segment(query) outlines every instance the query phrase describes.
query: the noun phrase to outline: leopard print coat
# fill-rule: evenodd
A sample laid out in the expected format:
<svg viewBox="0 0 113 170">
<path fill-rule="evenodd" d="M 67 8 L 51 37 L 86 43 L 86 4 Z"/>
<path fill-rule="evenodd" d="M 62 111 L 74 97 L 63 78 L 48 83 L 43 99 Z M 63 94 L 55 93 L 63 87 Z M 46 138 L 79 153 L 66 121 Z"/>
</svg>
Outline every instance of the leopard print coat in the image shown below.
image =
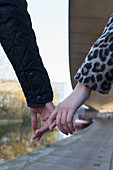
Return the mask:
<svg viewBox="0 0 113 170">
<path fill-rule="evenodd" d="M 75 74 L 75 79 L 86 86 L 93 90 L 97 91 L 103 94 L 108 94 L 110 90 L 113 83 L 113 14 L 112 14 L 101 36 L 100 37 L 94 44 L 91 48 L 85 60 L 79 69 L 76 75 Z"/>
</svg>

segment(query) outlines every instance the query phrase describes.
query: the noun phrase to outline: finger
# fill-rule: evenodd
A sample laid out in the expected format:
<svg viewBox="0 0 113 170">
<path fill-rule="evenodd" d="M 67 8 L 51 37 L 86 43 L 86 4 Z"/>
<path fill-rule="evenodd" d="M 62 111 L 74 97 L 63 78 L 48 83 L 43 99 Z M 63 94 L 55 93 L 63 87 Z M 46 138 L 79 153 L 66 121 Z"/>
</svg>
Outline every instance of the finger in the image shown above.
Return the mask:
<svg viewBox="0 0 113 170">
<path fill-rule="evenodd" d="M 40 132 L 38 133 L 38 137 L 36 139 L 37 141 L 39 141 L 45 132 Z M 52 126 L 52 129 L 55 128 L 56 125 L 56 122 L 54 121 L 51 126 Z M 53 131 L 53 130 L 52 130 Z M 41 133 L 41 134 L 40 134 Z"/>
<path fill-rule="evenodd" d="M 38 138 L 44 134 L 44 133 L 37 132 L 37 134 L 35 133 L 32 137 L 33 140 Z"/>
<path fill-rule="evenodd" d="M 56 121 L 54 119 L 54 122 L 49 126 L 49 130 L 52 132 L 56 125 Z"/>
<path fill-rule="evenodd" d="M 47 131 L 46 128 L 41 128 L 37 130 L 36 129 L 35 135 L 35 139 L 39 137 L 38 136 L 42 135 L 43 134 Z"/>
<path fill-rule="evenodd" d="M 75 131 L 75 129 L 73 123 L 73 113 L 72 112 L 68 112 L 67 117 L 67 123 L 68 127 L 70 130 L 71 131 Z"/>
<path fill-rule="evenodd" d="M 66 130 L 68 133 L 73 134 L 73 133 L 72 129 L 71 131 L 67 124 L 67 116 L 68 112 L 65 110 L 64 110 L 61 116 L 61 124 L 62 128 Z"/>
<path fill-rule="evenodd" d="M 47 124 L 45 124 L 45 125 L 40 128 L 41 129 L 36 130 L 34 135 L 32 137 L 33 140 L 39 137 L 39 136 L 44 134 L 48 129 Z"/>
<path fill-rule="evenodd" d="M 57 113 L 57 109 L 58 108 L 54 109 L 49 118 L 48 121 L 49 126 L 53 123 L 56 118 Z"/>
<path fill-rule="evenodd" d="M 41 139 L 42 135 L 40 135 L 37 139 L 36 137 L 36 141 L 39 141 Z"/>
<path fill-rule="evenodd" d="M 68 132 L 64 129 L 62 128 L 61 123 L 61 114 L 63 113 L 59 112 L 58 113 L 56 117 L 56 124 L 61 132 L 67 135 L 68 135 Z"/>
<path fill-rule="evenodd" d="M 31 118 L 32 126 L 33 130 L 36 130 L 38 125 L 37 117 L 37 113 L 30 110 Z"/>
</svg>

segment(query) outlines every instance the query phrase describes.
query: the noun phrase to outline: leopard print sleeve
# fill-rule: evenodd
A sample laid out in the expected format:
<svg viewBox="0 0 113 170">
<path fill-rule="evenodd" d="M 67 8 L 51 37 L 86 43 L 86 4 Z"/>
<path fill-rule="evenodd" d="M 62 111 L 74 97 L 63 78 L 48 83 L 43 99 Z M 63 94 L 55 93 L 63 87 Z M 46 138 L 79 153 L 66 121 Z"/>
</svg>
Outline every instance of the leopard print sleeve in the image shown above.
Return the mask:
<svg viewBox="0 0 113 170">
<path fill-rule="evenodd" d="M 94 44 L 91 48 L 85 60 L 79 69 L 76 75 L 75 74 L 75 79 L 86 86 L 93 90 L 97 91 L 103 94 L 108 94 L 110 90 L 113 83 L 113 14 L 112 14 L 101 36 L 100 37 Z"/>
</svg>

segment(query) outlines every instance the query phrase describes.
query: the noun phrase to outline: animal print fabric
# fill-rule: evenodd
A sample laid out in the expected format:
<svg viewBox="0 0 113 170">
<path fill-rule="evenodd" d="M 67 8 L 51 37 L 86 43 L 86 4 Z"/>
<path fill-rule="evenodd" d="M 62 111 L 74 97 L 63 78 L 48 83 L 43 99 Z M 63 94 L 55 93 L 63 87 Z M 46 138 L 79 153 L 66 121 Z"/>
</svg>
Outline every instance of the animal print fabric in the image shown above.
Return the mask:
<svg viewBox="0 0 113 170">
<path fill-rule="evenodd" d="M 104 94 L 108 94 L 110 90 L 113 83 L 113 13 L 112 15 L 107 23 L 103 32 L 99 39 L 97 40 L 91 48 L 85 60 L 79 69 L 76 75 L 75 74 L 75 79 L 86 86 L 93 90 L 97 91 L 100 93 Z"/>
</svg>

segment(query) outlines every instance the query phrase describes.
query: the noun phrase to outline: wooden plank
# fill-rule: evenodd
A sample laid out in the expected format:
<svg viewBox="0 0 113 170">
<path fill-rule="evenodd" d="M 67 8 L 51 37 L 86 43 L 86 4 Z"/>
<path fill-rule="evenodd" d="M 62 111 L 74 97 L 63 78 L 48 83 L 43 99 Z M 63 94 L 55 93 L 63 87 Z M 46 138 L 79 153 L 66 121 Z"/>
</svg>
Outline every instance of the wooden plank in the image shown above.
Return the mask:
<svg viewBox="0 0 113 170">
<path fill-rule="evenodd" d="M 95 34 L 101 34 L 103 32 L 105 25 L 106 25 L 104 20 L 90 19 L 92 18 L 88 19 L 90 18 L 82 18 L 76 17 L 78 18 L 71 17 L 70 20 L 70 28 L 69 26 L 70 33 L 77 33 L 75 32 L 81 33 L 92 34 L 90 33 Z"/>
<path fill-rule="evenodd" d="M 70 44 L 70 50 L 73 54 L 74 52 L 77 53 L 81 53 L 79 52 L 84 53 L 88 53 L 88 52 L 90 49 L 89 45 L 85 45 L 84 43 L 84 45 L 80 44 Z"/>
<path fill-rule="evenodd" d="M 111 0 L 92 0 L 94 1 L 90 0 L 70 0 L 70 17 L 74 16 L 76 17 L 78 16 L 85 17 L 98 18 L 96 19 L 103 18 L 107 20 L 113 12 L 113 1 Z"/>
<path fill-rule="evenodd" d="M 90 45 L 88 46 L 93 45 L 94 42 L 99 38 L 100 34 L 100 33 L 93 34 L 89 35 L 89 33 L 85 34 L 87 33 L 83 34 L 85 33 L 76 33 L 78 32 L 72 33 L 70 31 L 70 36 L 69 41 L 70 39 L 70 44 L 81 44 Z"/>
<path fill-rule="evenodd" d="M 78 61 L 80 61 L 80 63 L 82 63 L 86 57 L 87 55 L 87 53 L 81 53 L 83 52 L 79 53 L 74 52 L 76 53 L 74 53 L 72 52 L 70 53 L 72 64 L 77 66 L 78 65 Z"/>
</svg>

